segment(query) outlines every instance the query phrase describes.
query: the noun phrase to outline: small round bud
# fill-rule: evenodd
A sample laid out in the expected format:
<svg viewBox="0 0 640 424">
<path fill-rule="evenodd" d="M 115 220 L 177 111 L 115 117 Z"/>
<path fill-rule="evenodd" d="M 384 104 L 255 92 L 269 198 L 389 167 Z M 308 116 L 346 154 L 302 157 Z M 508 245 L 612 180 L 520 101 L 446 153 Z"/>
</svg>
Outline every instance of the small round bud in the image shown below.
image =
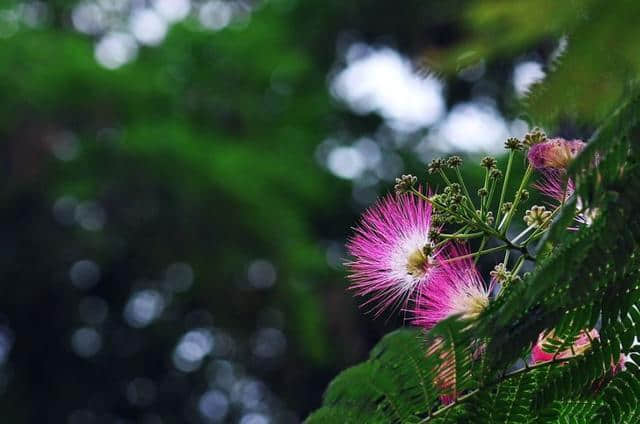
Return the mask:
<svg viewBox="0 0 640 424">
<path fill-rule="evenodd" d="M 429 199 L 431 204 L 432 203 L 446 203 L 446 196 L 443 194 L 433 194 Z"/>
<path fill-rule="evenodd" d="M 523 143 L 518 139 L 514 137 L 511 137 L 506 140 L 505 144 L 505 148 L 510 150 L 517 151 L 522 149 L 523 147 Z"/>
<path fill-rule="evenodd" d="M 524 220 L 527 225 L 536 228 L 544 228 L 548 226 L 552 212 L 546 210 L 545 206 L 537 206 L 535 205 L 525 212 Z"/>
<path fill-rule="evenodd" d="M 489 225 L 493 225 L 494 221 L 494 217 L 492 212 L 490 211 L 488 211 L 486 215 L 486 223 Z"/>
<path fill-rule="evenodd" d="M 484 197 L 488 195 L 488 190 L 484 188 L 479 188 L 481 189 L 478 189 L 477 193 L 479 197 Z"/>
<path fill-rule="evenodd" d="M 489 273 L 492 279 L 498 282 L 504 283 L 505 282 L 510 279 L 511 275 L 511 274 L 506 268 L 504 264 L 505 263 L 501 263 L 497 265 L 496 265 L 493 270 Z"/>
<path fill-rule="evenodd" d="M 456 168 L 460 166 L 463 162 L 462 158 L 458 156 L 450 156 L 447 160 L 447 166 L 451 168 Z"/>
<path fill-rule="evenodd" d="M 433 224 L 437 226 L 440 226 L 445 224 L 446 222 L 446 218 L 441 214 L 434 214 L 432 217 Z"/>
<path fill-rule="evenodd" d="M 504 214 L 506 214 L 511 210 L 512 206 L 512 202 L 506 202 L 502 204 L 501 208 L 501 212 Z"/>
<path fill-rule="evenodd" d="M 410 192 L 417 181 L 417 177 L 410 175 L 403 175 L 399 178 L 396 178 L 395 181 L 396 183 L 394 187 L 396 194 L 402 194 Z"/>
<path fill-rule="evenodd" d="M 498 179 L 502 178 L 502 171 L 496 168 L 495 168 L 491 170 L 489 175 L 490 177 L 490 178 L 498 180 Z"/>
<path fill-rule="evenodd" d="M 523 144 L 527 147 L 544 142 L 547 138 L 546 134 L 539 128 L 536 127 L 529 132 L 524 136 Z"/>
<path fill-rule="evenodd" d="M 440 158 L 437 158 L 432 160 L 430 164 L 428 165 L 427 170 L 429 174 L 433 174 L 440 171 L 444 169 L 445 165 L 446 165 L 444 160 Z"/>
<path fill-rule="evenodd" d="M 456 183 L 452 183 L 448 188 L 450 188 L 450 192 L 455 195 L 455 194 L 459 194 L 461 192 L 461 188 L 460 184 Z"/>
<path fill-rule="evenodd" d="M 488 156 L 486 157 L 484 157 L 481 162 L 481 166 L 486 168 L 488 169 L 492 169 L 496 167 L 497 163 L 496 159 L 494 157 Z"/>
<path fill-rule="evenodd" d="M 524 189 L 520 190 L 520 198 L 525 201 L 528 200 L 530 195 L 528 190 Z"/>
</svg>

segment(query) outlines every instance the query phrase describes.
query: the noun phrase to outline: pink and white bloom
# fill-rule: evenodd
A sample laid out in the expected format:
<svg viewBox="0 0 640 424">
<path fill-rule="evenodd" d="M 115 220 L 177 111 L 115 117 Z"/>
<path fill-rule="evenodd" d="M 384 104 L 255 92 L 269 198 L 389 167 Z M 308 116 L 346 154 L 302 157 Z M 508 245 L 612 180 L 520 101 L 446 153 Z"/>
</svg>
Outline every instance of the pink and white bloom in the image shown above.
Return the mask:
<svg viewBox="0 0 640 424">
<path fill-rule="evenodd" d="M 533 168 L 538 169 L 555 169 L 566 170 L 571 161 L 583 150 L 587 144 L 580 140 L 567 140 L 560 138 L 555 138 L 533 145 L 529 150 L 528 157 L 529 161 Z"/>
<path fill-rule="evenodd" d="M 419 288 L 427 284 L 435 272 L 437 252 L 431 253 L 429 233 L 431 228 L 431 205 L 417 196 L 405 194 L 403 195 L 390 195 L 380 200 L 363 214 L 360 224 L 355 229 L 355 235 L 348 241 L 347 248 L 354 259 L 346 264 L 350 272 L 351 287 L 359 296 L 370 295 L 370 299 L 365 302 L 377 315 L 386 309 L 406 305 Z"/>
<path fill-rule="evenodd" d="M 436 338 L 428 351 L 428 355 L 438 355 L 441 361 L 435 371 L 434 382 L 436 386 L 440 389 L 441 394 L 439 398 L 442 403 L 447 405 L 453 402 L 457 399 L 458 395 L 456 388 L 456 366 L 455 355 L 453 351 L 449 349 L 443 349 L 443 343 L 442 339 Z"/>
<path fill-rule="evenodd" d="M 565 172 L 555 169 L 544 170 L 540 179 L 532 186 L 543 194 L 554 199 L 560 203 L 563 203 L 569 199 L 575 192 L 575 184 L 572 179 L 568 178 Z"/>
<path fill-rule="evenodd" d="M 587 144 L 580 140 L 573 140 L 569 141 L 561 138 L 554 138 L 541 143 L 535 144 L 529 149 L 528 158 L 530 165 L 542 174 L 541 180 L 533 186 L 544 194 L 562 203 L 568 199 L 575 191 L 575 186 L 573 181 L 567 177 L 566 170 L 573 159 L 583 150 Z"/>
<path fill-rule="evenodd" d="M 494 286 L 493 280 L 486 286 L 471 257 L 470 258 L 454 259 L 468 254 L 468 248 L 451 245 L 440 256 L 438 272 L 434 275 L 429 284 L 421 290 L 417 299 L 414 323 L 427 329 L 431 328 L 444 319 L 453 315 L 459 315 L 463 319 L 474 319 L 489 305 L 490 295 Z"/>
<path fill-rule="evenodd" d="M 583 331 L 574 342 L 572 346 L 558 353 L 550 353 L 543 350 L 543 345 L 545 345 L 549 339 L 554 337 L 554 333 L 550 332 L 546 334 L 540 334 L 537 342 L 532 350 L 531 357 L 533 364 L 549 361 L 555 359 L 560 359 L 583 354 L 591 347 L 591 340 L 599 339 L 599 332 L 595 329 L 593 329 L 588 332 Z"/>
<path fill-rule="evenodd" d="M 573 356 L 585 354 L 591 347 L 591 341 L 599 338 L 599 333 L 595 328 L 588 332 L 584 331 L 577 337 L 572 346 L 558 353 L 551 353 L 543 351 L 543 345 L 546 344 L 547 340 L 554 337 L 553 331 L 546 334 L 542 333 L 539 337 L 537 342 L 534 346 L 531 353 L 531 363 L 534 364 L 572 357 Z M 621 353 L 617 361 L 612 361 L 609 371 L 609 376 L 613 376 L 625 369 L 626 356 Z M 595 381 L 593 387 L 596 390 L 600 390 L 607 379 L 603 377 Z"/>
<path fill-rule="evenodd" d="M 561 203 L 566 201 L 575 193 L 575 184 L 573 180 L 567 176 L 567 169 L 572 160 L 586 147 L 586 143 L 580 140 L 565 140 L 561 138 L 555 138 L 531 146 L 528 155 L 528 160 L 532 167 L 538 170 L 541 174 L 541 179 L 533 185 L 537 190 Z M 588 210 L 576 216 L 576 221 L 587 225 L 592 223 L 597 213 L 597 210 Z M 582 203 L 579 197 L 576 205 L 578 210 L 582 209 Z"/>
</svg>

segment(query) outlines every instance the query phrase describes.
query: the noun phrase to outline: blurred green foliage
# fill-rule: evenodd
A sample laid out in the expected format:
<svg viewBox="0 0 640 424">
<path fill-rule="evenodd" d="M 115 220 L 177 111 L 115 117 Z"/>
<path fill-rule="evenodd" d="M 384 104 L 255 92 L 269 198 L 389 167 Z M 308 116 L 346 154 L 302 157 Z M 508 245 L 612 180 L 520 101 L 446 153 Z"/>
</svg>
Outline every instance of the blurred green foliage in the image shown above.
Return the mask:
<svg viewBox="0 0 640 424">
<path fill-rule="evenodd" d="M 79 361 L 67 357 L 69 329 L 58 335 L 58 356 L 33 321 L 23 322 L 12 312 L 21 303 L 45 325 L 52 311 L 36 299 L 56 287 L 59 325 L 78 326 L 77 306 L 78 294 L 68 282 L 67 270 L 73 261 L 89 255 L 99 263 L 106 274 L 95 292 L 107 299 L 113 309 L 103 337 L 111 340 L 131 282 L 142 277 L 156 278 L 171 261 L 187 260 L 196 272 L 195 288 L 173 300 L 174 318 L 164 325 L 164 333 L 153 335 L 154 329 L 139 330 L 146 340 L 136 358 L 149 355 L 158 342 L 165 346 L 158 360 L 166 362 L 180 333 L 180 317 L 199 307 L 212 312 L 214 326 L 227 329 L 243 343 L 259 323 L 266 307 L 284 311 L 283 328 L 290 339 L 287 361 L 292 367 L 279 368 L 274 378 L 298 383 L 279 393 L 299 405 L 312 401 L 299 388 L 302 368 L 336 366 L 331 358 L 342 357 L 345 344 L 331 344 L 323 298 L 331 278 L 318 237 L 318 225 L 337 216 L 330 206 L 349 186 L 337 182 L 314 164 L 314 146 L 325 136 L 330 108 L 322 70 L 315 69 L 307 52 L 290 43 L 295 35 L 275 8 L 268 8 L 244 31 L 225 30 L 213 37 L 190 22 L 175 27 L 160 49 L 144 49 L 135 62 L 112 72 L 94 63 L 92 42 L 70 32 L 44 29 L 24 30 L 0 42 L 1 91 L 3 95 L 0 124 L 9 166 L 5 167 L 4 226 L 20 224 L 28 227 L 14 236 L 15 252 L 2 260 L 3 281 L 26 281 L 16 289 L 3 284 L 3 311 L 9 315 L 9 323 L 17 334 L 13 380 L 27 382 L 31 359 L 26 353 L 43 355 L 61 366 Z M 86 404 L 94 376 L 83 376 L 65 385 L 56 408 L 30 411 L 20 399 L 43 403 L 63 382 L 51 377 L 39 396 L 26 384 L 22 390 L 9 389 L 0 402 L 12 422 L 33 422 L 44 415 L 61 423 L 65 414 Z M 62 195 L 104 204 L 107 220 L 103 232 L 92 233 L 76 228 L 52 231 L 51 206 Z M 263 292 L 244 286 L 248 264 L 256 258 L 266 258 L 277 266 L 276 288 Z M 107 347 L 93 365 L 126 380 L 128 374 L 156 376 L 157 372 L 131 359 L 114 364 Z M 79 141 L 79 155 L 70 162 L 56 161 L 48 153 L 48 140 L 68 131 Z M 283 95 L 271 89 L 275 83 L 288 87 Z M 202 376 L 192 382 L 194 390 L 202 388 Z M 30 324 L 34 328 L 32 336 L 25 332 Z M 347 225 L 333 233 L 340 237 Z"/>
<path fill-rule="evenodd" d="M 540 48 L 547 51 L 547 66 L 549 70 L 543 84 L 538 84 L 524 101 L 525 110 L 529 112 L 531 121 L 549 126 L 557 125 L 558 120 L 567 119 L 591 125 L 604 119 L 617 107 L 631 88 L 636 87 L 640 70 L 640 56 L 634 46 L 640 37 L 640 30 L 635 23 L 640 15 L 640 6 L 637 2 L 625 0 L 616 1 L 584 0 L 558 2 L 550 0 L 529 0 L 514 2 L 506 0 L 481 0 L 472 2 L 464 11 L 466 30 L 460 35 L 457 45 L 429 62 L 435 67 L 449 72 L 474 63 L 482 59 L 493 61 L 500 58 L 509 58 Z"/>
</svg>

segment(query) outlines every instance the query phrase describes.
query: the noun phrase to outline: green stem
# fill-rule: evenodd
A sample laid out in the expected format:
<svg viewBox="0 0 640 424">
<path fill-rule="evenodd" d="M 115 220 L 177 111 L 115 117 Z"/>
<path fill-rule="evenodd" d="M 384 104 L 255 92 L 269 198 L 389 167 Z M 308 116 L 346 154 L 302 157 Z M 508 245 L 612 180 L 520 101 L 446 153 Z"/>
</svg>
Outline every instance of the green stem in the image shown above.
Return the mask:
<svg viewBox="0 0 640 424">
<path fill-rule="evenodd" d="M 495 190 L 496 184 L 496 179 L 493 179 L 491 183 L 491 187 L 489 191 L 489 194 L 486 201 L 486 209 L 489 210 L 490 210 Z"/>
<path fill-rule="evenodd" d="M 509 227 L 514 214 L 517 209 L 522 196 L 522 192 L 528 181 L 533 171 L 533 169 L 530 164 L 527 168 L 518 190 L 512 206 L 508 213 L 507 213 L 505 221 L 502 227 L 503 228 L 499 228 L 501 234 L 504 235 Z"/>
<path fill-rule="evenodd" d="M 455 170 L 456 175 L 459 182 L 462 187 L 465 194 L 467 198 L 471 208 L 474 214 L 476 213 L 475 211 L 475 207 L 471 199 L 470 195 L 463 178 L 459 169 L 459 167 L 456 167 Z"/>
<path fill-rule="evenodd" d="M 414 188 L 412 187 L 411 192 L 424 200 L 434 206 L 447 212 L 469 225 L 474 226 L 478 226 L 475 222 L 464 216 L 453 211 L 445 206 L 435 202 L 430 198 Z"/>
<path fill-rule="evenodd" d="M 495 224 L 496 222 L 496 229 L 499 224 L 502 212 L 502 205 L 503 205 L 506 192 L 511 172 L 514 154 L 515 153 L 512 149 L 509 154 L 509 156 L 505 176 L 502 188 L 499 202 L 498 207 L 496 219 Z"/>
<path fill-rule="evenodd" d="M 475 232 L 477 233 L 456 234 L 440 234 L 440 238 L 441 237 L 449 239 L 470 239 L 480 237 L 484 235 L 486 233 L 482 232 Z"/>
<path fill-rule="evenodd" d="M 517 260 L 512 271 L 512 272 L 515 276 L 517 274 L 524 263 L 525 257 L 524 255 L 521 255 Z"/>
<path fill-rule="evenodd" d="M 486 236 L 483 236 L 479 247 L 479 251 L 483 251 L 482 250 L 486 244 L 487 238 Z M 476 256 L 474 260 L 474 262 L 476 265 L 478 261 L 480 256 Z"/>
<path fill-rule="evenodd" d="M 481 253 L 481 254 L 493 252 L 496 248 L 495 252 L 504 248 L 508 248 L 521 251 L 526 258 L 535 261 L 535 258 L 531 256 L 525 246 L 516 245 L 508 240 L 505 235 L 498 232 L 493 228 L 482 222 L 475 222 L 459 214 L 452 211 L 448 208 L 434 201 L 414 188 L 412 188 L 412 193 L 418 196 L 429 203 L 450 213 L 458 218 L 472 228 L 474 227 L 483 232 L 488 236 L 492 236 L 504 242 L 505 246 L 489 249 L 489 250 Z"/>
<path fill-rule="evenodd" d="M 451 182 L 444 172 L 443 170 L 438 170 L 438 171 L 440 175 L 443 179 L 447 185 L 451 185 Z"/>
<path fill-rule="evenodd" d="M 486 193 L 488 190 L 489 172 L 489 168 L 485 168 L 485 176 L 484 180 L 483 189 Z M 481 216 L 484 217 L 484 215 L 486 208 L 486 196 L 480 198 L 480 204 Z"/>
<path fill-rule="evenodd" d="M 455 261 L 474 257 L 482 255 L 496 252 L 504 250 L 510 247 L 506 244 L 499 246 L 495 247 L 484 250 L 480 250 L 476 252 L 469 254 L 455 257 L 442 261 L 446 263 Z"/>
</svg>

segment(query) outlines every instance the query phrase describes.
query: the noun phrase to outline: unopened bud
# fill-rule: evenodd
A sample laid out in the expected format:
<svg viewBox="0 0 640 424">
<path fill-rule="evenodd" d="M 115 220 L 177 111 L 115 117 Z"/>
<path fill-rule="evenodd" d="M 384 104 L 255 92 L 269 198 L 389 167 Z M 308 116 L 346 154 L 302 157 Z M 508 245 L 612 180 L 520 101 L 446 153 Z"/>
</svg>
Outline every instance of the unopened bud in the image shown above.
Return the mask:
<svg viewBox="0 0 640 424">
<path fill-rule="evenodd" d="M 439 171 L 443 170 L 446 164 L 444 160 L 440 158 L 436 158 L 438 159 L 433 159 L 429 165 L 428 164 L 427 170 L 429 174 L 433 174 Z"/>
<path fill-rule="evenodd" d="M 552 212 L 546 210 L 545 206 L 531 206 L 533 207 L 525 212 L 524 220 L 527 225 L 536 228 L 543 228 L 548 226 L 549 222 Z"/>
<path fill-rule="evenodd" d="M 505 148 L 511 150 L 515 151 L 520 150 L 523 148 L 523 144 L 519 139 L 512 137 L 506 140 L 505 144 Z"/>
<path fill-rule="evenodd" d="M 500 179 L 502 176 L 502 171 L 496 168 L 495 168 L 491 170 L 489 176 L 493 179 Z"/>
<path fill-rule="evenodd" d="M 524 136 L 523 144 L 528 147 L 537 144 L 544 142 L 547 138 L 546 134 L 539 128 L 536 127 Z"/>
<path fill-rule="evenodd" d="M 492 169 L 496 167 L 497 163 L 496 159 L 494 157 L 488 156 L 486 157 L 484 157 L 481 162 L 481 166 L 486 168 L 488 169 Z"/>
<path fill-rule="evenodd" d="M 456 168 L 460 166 L 463 162 L 462 158 L 458 156 L 450 156 L 447 160 L 447 166 L 451 168 Z"/>
<path fill-rule="evenodd" d="M 402 194 L 410 192 L 417 181 L 417 177 L 410 175 L 403 175 L 399 178 L 396 178 L 395 181 L 396 183 L 394 187 L 396 194 Z"/>
</svg>

